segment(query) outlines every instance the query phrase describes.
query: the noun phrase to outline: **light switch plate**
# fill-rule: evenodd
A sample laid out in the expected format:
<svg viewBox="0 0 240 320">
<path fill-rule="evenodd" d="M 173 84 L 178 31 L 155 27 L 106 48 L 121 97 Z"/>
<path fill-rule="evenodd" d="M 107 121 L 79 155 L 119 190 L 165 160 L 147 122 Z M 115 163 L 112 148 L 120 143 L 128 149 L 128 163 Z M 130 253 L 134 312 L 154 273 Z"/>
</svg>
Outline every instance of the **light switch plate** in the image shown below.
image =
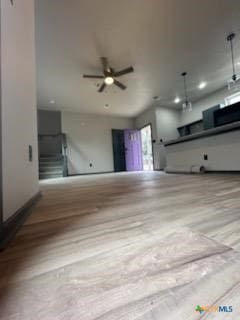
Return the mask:
<svg viewBox="0 0 240 320">
<path fill-rule="evenodd" d="M 32 162 L 33 160 L 33 150 L 31 145 L 30 144 L 28 150 L 29 148 L 29 162 Z"/>
</svg>

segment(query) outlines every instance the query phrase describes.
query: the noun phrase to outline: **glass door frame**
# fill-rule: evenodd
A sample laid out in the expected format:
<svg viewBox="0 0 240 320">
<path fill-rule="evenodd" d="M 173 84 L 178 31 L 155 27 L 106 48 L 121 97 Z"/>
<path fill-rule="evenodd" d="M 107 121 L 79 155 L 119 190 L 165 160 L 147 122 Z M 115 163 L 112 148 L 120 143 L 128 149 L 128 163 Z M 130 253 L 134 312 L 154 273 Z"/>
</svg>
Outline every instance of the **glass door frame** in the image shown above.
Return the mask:
<svg viewBox="0 0 240 320">
<path fill-rule="evenodd" d="M 143 126 L 139 128 L 139 129 L 141 133 L 141 130 L 149 126 L 150 126 L 151 130 L 151 137 L 152 151 L 153 167 L 153 171 L 155 171 L 155 167 L 154 156 L 154 142 L 153 135 L 152 131 L 153 133 L 152 127 L 152 123 L 150 122 L 148 123 L 147 123 Z M 144 169 L 143 170 L 144 172 Z"/>
</svg>

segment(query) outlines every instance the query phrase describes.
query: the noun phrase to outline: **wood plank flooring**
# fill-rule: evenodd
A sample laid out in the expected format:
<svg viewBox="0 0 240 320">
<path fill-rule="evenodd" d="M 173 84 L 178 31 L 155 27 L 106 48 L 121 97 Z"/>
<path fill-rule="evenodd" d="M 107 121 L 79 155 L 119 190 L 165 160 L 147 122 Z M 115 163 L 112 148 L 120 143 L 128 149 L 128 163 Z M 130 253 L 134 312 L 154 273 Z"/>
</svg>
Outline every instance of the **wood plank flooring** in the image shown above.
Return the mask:
<svg viewBox="0 0 240 320">
<path fill-rule="evenodd" d="M 240 311 L 240 175 L 229 174 L 187 175 L 167 175 L 157 172 L 96 175 L 44 181 L 40 183 L 44 196 L 34 209 L 30 217 L 6 251 L 0 253 L 0 320 L 162 320 L 224 319 L 239 319 Z M 197 305 L 221 305 L 234 307 L 232 313 L 201 313 L 194 311 Z"/>
</svg>

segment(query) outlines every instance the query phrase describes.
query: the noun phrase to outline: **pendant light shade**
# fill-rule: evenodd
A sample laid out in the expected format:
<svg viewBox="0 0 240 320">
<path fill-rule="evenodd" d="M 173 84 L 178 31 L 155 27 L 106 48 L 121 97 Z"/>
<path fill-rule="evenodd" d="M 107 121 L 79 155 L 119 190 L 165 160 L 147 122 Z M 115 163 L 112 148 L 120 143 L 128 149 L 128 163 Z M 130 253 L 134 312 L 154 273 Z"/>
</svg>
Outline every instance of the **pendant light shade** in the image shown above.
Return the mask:
<svg viewBox="0 0 240 320">
<path fill-rule="evenodd" d="M 181 74 L 184 80 L 184 88 L 185 96 L 185 100 L 182 106 L 184 112 L 185 111 L 192 111 L 192 104 L 189 100 L 187 90 L 187 82 L 186 80 L 187 72 L 184 72 Z"/>
</svg>

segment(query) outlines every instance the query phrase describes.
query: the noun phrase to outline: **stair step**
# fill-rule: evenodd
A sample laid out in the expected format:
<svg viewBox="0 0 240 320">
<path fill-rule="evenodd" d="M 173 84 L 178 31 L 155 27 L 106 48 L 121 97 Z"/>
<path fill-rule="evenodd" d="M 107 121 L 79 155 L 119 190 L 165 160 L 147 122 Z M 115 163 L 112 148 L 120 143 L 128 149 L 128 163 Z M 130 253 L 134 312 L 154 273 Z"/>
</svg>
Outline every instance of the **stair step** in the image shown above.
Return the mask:
<svg viewBox="0 0 240 320">
<path fill-rule="evenodd" d="M 63 157 L 63 155 L 59 153 L 55 153 L 57 154 L 40 154 L 39 157 L 42 158 L 46 158 L 59 157 Z"/>
<path fill-rule="evenodd" d="M 63 161 L 56 160 L 50 161 L 41 161 L 40 159 L 39 164 L 47 164 L 45 165 L 58 164 L 59 165 L 63 163 Z"/>
<path fill-rule="evenodd" d="M 51 174 L 47 173 L 47 174 L 40 173 L 39 176 L 39 178 L 40 180 L 45 179 L 52 179 L 57 178 L 61 178 L 64 176 L 61 174 Z"/>
<path fill-rule="evenodd" d="M 51 173 L 49 174 L 54 173 L 61 173 L 63 172 L 63 168 L 61 167 L 59 168 L 46 168 L 48 169 L 44 168 L 39 168 L 39 172 L 42 173 Z"/>
<path fill-rule="evenodd" d="M 63 156 L 56 156 L 54 157 L 39 157 L 39 161 L 43 161 L 47 162 L 51 161 L 49 162 L 54 161 L 62 161 L 63 160 Z"/>
<path fill-rule="evenodd" d="M 48 179 L 59 178 L 63 177 L 63 155 L 61 154 L 41 154 L 39 158 L 39 179 Z"/>
<path fill-rule="evenodd" d="M 40 163 L 43 163 L 44 165 L 44 163 L 48 164 L 55 163 L 64 163 L 62 162 L 64 161 L 60 160 L 54 159 L 56 160 L 50 160 L 52 161 L 48 160 L 50 161 L 42 160 L 37 161 Z"/>
<path fill-rule="evenodd" d="M 52 162 L 39 161 L 39 165 L 42 166 L 62 166 L 63 162 L 61 161 L 50 161 Z"/>
<path fill-rule="evenodd" d="M 63 166 L 61 165 L 57 166 L 39 166 L 39 171 L 47 171 L 45 172 L 52 171 L 61 171 L 63 170 Z"/>
</svg>

